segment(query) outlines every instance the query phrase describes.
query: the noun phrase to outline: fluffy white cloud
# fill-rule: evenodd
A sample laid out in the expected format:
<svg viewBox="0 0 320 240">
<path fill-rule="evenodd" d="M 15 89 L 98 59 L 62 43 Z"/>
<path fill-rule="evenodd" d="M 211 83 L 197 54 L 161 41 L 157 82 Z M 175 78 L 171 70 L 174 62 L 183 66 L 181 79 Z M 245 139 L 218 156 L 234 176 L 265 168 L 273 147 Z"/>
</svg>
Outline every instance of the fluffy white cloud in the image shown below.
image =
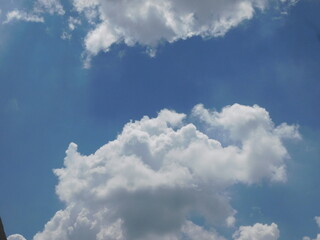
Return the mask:
<svg viewBox="0 0 320 240">
<path fill-rule="evenodd" d="M 91 29 L 84 38 L 85 51 L 83 55 L 85 59 L 85 66 L 89 67 L 91 58 L 102 51 L 107 52 L 113 44 L 124 43 L 130 46 L 137 44 L 145 46 L 147 51 L 151 56 L 155 55 L 156 49 L 158 45 L 164 42 L 170 43 L 196 36 L 207 38 L 223 36 L 231 29 L 237 26 L 243 22 L 252 18 L 256 12 L 264 11 L 268 7 L 279 9 L 279 12 L 286 12 L 289 7 L 295 4 L 298 0 L 202 0 L 195 1 L 191 0 L 133 0 L 129 1 L 125 0 L 72 0 L 73 9 L 80 15 L 75 18 L 71 18 L 77 22 L 68 21 L 71 32 L 79 22 L 83 15 L 93 27 Z M 65 15 L 65 10 L 60 0 L 34 0 L 33 8 L 28 15 L 27 13 L 16 15 L 15 19 L 30 21 L 43 21 L 44 13 Z M 70 33 L 66 32 L 62 35 L 63 40 L 71 37 Z M 12 11 L 21 13 L 23 11 Z"/>
<path fill-rule="evenodd" d="M 15 20 L 18 21 L 36 22 L 44 22 L 44 18 L 37 15 L 31 13 L 27 13 L 22 11 L 16 10 L 14 10 L 7 13 L 6 19 L 4 23 L 8 23 Z"/>
<path fill-rule="evenodd" d="M 65 167 L 54 171 L 59 179 L 56 191 L 60 199 L 66 204 L 66 208 L 57 212 L 53 218 L 46 224 L 44 230 L 35 236 L 33 240 L 49 240 L 64 239 L 68 240 L 107 239 L 113 240 L 132 239 L 159 239 L 163 240 L 194 239 L 222 239 L 214 230 L 206 230 L 192 222 L 192 216 L 201 216 L 212 229 L 218 226 L 232 226 L 235 220 L 234 216 L 236 212 L 229 203 L 230 198 L 226 189 L 235 183 L 252 184 L 264 179 L 274 181 L 285 181 L 285 162 L 288 154 L 282 142 L 282 138 L 293 138 L 298 135 L 296 127 L 286 125 L 274 126 L 266 110 L 258 106 L 251 107 L 237 104 L 225 107 L 221 112 L 212 112 L 199 105 L 194 108 L 192 118 L 200 119 L 198 125 L 187 122 L 186 115 L 163 109 L 156 118 L 143 117 L 140 121 L 130 122 L 125 125 L 122 132 L 115 140 L 108 143 L 89 156 L 81 155 L 77 150 L 77 145 L 72 142 L 66 152 Z M 203 127 L 202 119 L 211 124 L 207 130 L 200 131 Z M 266 237 L 269 233 L 268 229 L 274 230 L 275 225 L 260 227 L 266 230 Z M 244 226 L 239 232 L 239 236 L 243 236 L 246 231 Z M 222 133 L 222 138 L 214 133 Z M 260 225 L 255 225 L 253 229 L 258 229 Z M 285 132 L 280 130 L 286 128 Z"/>
<path fill-rule="evenodd" d="M 80 10 L 87 9 L 89 5 L 91 12 L 93 7 L 99 10 L 99 14 L 100 22 L 95 29 L 88 34 L 85 41 L 86 48 L 90 54 L 95 55 L 101 50 L 107 51 L 112 44 L 123 40 L 129 46 L 139 43 L 139 44 L 154 47 L 161 41 L 173 42 L 180 39 L 185 39 L 194 36 L 211 37 L 222 36 L 231 28 L 237 25 L 244 20 L 252 18 L 256 8 L 263 9 L 267 2 L 266 0 L 234 1 L 222 1 L 218 0 L 210 1 L 206 0 L 196 1 L 166 0 L 162 1 L 150 0 L 136 0 L 129 3 L 123 0 L 117 1 L 109 1 L 95 0 L 88 4 L 87 2 L 75 0 L 74 5 Z"/>
<path fill-rule="evenodd" d="M 10 235 L 8 238 L 8 240 L 26 240 L 22 235 L 18 234 L 12 234 L 14 235 Z"/>
<path fill-rule="evenodd" d="M 94 29 L 90 31 L 85 39 L 85 45 L 88 55 L 95 55 L 100 51 L 108 51 L 111 45 L 119 42 L 123 42 L 130 46 L 137 43 L 150 48 L 155 48 L 161 41 L 172 42 L 182 39 L 186 39 L 193 36 L 210 37 L 215 37 L 222 36 L 232 28 L 253 17 L 256 11 L 263 11 L 269 4 L 287 6 L 292 5 L 292 1 L 282 0 L 270 1 L 272 0 L 203 0 L 196 1 L 188 0 L 134 0 L 130 1 L 122 0 L 115 1 L 109 0 L 73 0 L 74 7 L 78 12 L 84 13 L 90 23 L 96 23 Z"/>
<path fill-rule="evenodd" d="M 212 131 L 219 136 L 224 141 L 231 142 L 236 146 L 240 145 L 244 155 L 241 161 L 235 160 L 235 165 L 239 164 L 239 168 L 244 167 L 241 171 L 241 174 L 238 178 L 247 183 L 257 182 L 262 176 L 266 176 L 275 181 L 286 181 L 285 167 L 283 161 L 287 154 L 286 150 L 281 143 L 281 139 L 287 138 L 294 139 L 301 139 L 297 126 L 290 126 L 284 123 L 275 127 L 267 111 L 256 105 L 252 107 L 235 104 L 225 108 L 220 112 L 206 110 L 202 105 L 195 106 L 193 110 L 193 115 L 197 117 L 207 124 Z M 244 171 L 247 174 L 243 175 Z M 262 148 L 259 146 L 265 146 Z M 236 172 L 232 174 L 238 174 Z"/>
<path fill-rule="evenodd" d="M 257 223 L 255 225 L 251 226 L 241 226 L 237 232 L 232 237 L 236 240 L 277 240 L 279 237 L 279 232 L 278 227 L 274 222 L 270 225 Z"/>
</svg>

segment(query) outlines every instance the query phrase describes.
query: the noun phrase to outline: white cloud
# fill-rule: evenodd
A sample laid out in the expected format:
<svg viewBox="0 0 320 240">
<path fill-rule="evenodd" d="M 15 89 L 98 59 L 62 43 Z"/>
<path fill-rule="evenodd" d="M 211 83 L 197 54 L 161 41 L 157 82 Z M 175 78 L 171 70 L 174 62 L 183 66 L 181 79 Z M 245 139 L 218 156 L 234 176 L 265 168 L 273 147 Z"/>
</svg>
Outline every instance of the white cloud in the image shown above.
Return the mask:
<svg viewBox="0 0 320 240">
<path fill-rule="evenodd" d="M 66 40 L 70 40 L 72 37 L 71 33 L 64 31 L 61 35 L 61 39 Z"/>
<path fill-rule="evenodd" d="M 65 13 L 64 9 L 59 0 L 36 0 L 34 3 L 33 9 L 29 12 L 27 12 L 19 10 L 14 10 L 7 13 L 7 17 L 4 23 L 7 23 L 16 20 L 30 22 L 44 22 L 44 14 L 46 13 L 53 14 L 64 15 Z"/>
<path fill-rule="evenodd" d="M 53 14 L 64 15 L 65 13 L 65 11 L 59 0 L 38 0 L 35 2 L 34 11 L 37 12 L 41 12 L 39 13 L 48 12 L 49 14 Z"/>
<path fill-rule="evenodd" d="M 251 183 L 256 181 L 263 176 L 267 176 L 274 181 L 286 181 L 285 165 L 280 163 L 287 155 L 286 150 L 281 143 L 281 139 L 288 138 L 295 139 L 300 138 L 297 126 L 290 126 L 283 124 L 275 127 L 267 111 L 256 105 L 252 107 L 235 104 L 225 108 L 220 112 L 206 110 L 202 105 L 195 106 L 193 110 L 193 115 L 197 117 L 204 122 L 212 129 L 221 136 L 224 141 L 233 142 L 236 146 L 240 144 L 246 152 L 242 163 L 235 161 L 235 164 L 244 164 L 251 167 L 246 168 L 251 170 L 245 175 L 241 175 L 244 182 Z M 277 167 L 268 165 L 273 162 Z M 260 158 L 260 162 L 255 160 Z M 264 148 L 260 149 L 261 144 Z"/>
<path fill-rule="evenodd" d="M 281 0 L 281 2 L 286 3 L 287 3 L 291 6 L 295 5 L 301 0 Z"/>
<path fill-rule="evenodd" d="M 89 156 L 81 155 L 77 150 L 77 145 L 72 142 L 67 150 L 63 168 L 54 171 L 59 179 L 56 191 L 60 199 L 66 204 L 66 208 L 57 212 L 53 218 L 46 224 L 44 230 L 35 236 L 33 240 L 50 240 L 63 239 L 68 240 L 107 239 L 114 240 L 131 239 L 151 240 L 206 239 L 210 240 L 223 239 L 213 230 L 217 226 L 232 226 L 235 221 L 234 216 L 236 212 L 229 203 L 229 197 L 226 189 L 234 183 L 252 184 L 264 179 L 279 181 L 285 181 L 285 159 L 289 156 L 282 142 L 282 136 L 276 133 L 274 125 L 265 109 L 256 106 L 250 107 L 236 104 L 225 108 L 220 112 L 211 112 L 208 121 L 218 123 L 217 127 L 232 140 L 223 146 L 220 141 L 199 130 L 195 124 L 187 122 L 186 115 L 163 109 L 156 118 L 143 117 L 140 121 L 130 122 L 125 125 L 122 132 L 115 140 L 108 143 Z M 192 222 L 192 214 L 203 217 L 212 230 L 206 230 Z M 198 105 L 193 112 L 195 117 L 203 118 L 206 110 Z M 274 225 L 262 229 L 274 229 Z M 286 137 L 295 135 L 287 133 Z M 293 133 L 295 128 L 289 128 Z"/>
<path fill-rule="evenodd" d="M 274 1 L 268 0 L 232 0 L 228 1 L 220 0 L 201 0 L 197 1 L 187 0 L 136 0 L 130 1 L 120 0 L 116 1 L 106 0 L 73 0 L 74 7 L 79 13 L 83 13 L 91 23 L 95 22 L 93 30 L 89 32 L 85 39 L 85 45 L 88 56 L 93 56 L 102 51 L 108 51 L 111 45 L 116 43 L 123 42 L 130 46 L 137 44 L 145 46 L 149 49 L 155 48 L 160 42 L 172 42 L 189 38 L 194 36 L 209 37 L 217 37 L 225 35 L 231 29 L 237 26 L 244 21 L 252 18 L 257 10 L 262 12 L 269 4 L 278 5 L 292 5 L 292 0 L 288 1 L 278 0 Z"/>
<path fill-rule="evenodd" d="M 180 39 L 185 39 L 193 36 L 212 37 L 222 36 L 230 29 L 236 26 L 244 20 L 252 18 L 255 8 L 263 9 L 267 1 L 263 0 L 243 1 L 207 1 L 203 0 L 196 3 L 193 1 L 167 0 L 163 1 L 147 0 L 133 1 L 129 4 L 125 1 L 93 1 L 92 5 L 99 9 L 101 23 L 92 31 L 87 36 L 85 40 L 86 49 L 89 54 L 95 55 L 100 51 L 108 51 L 110 46 L 114 43 L 124 41 L 127 45 L 131 46 L 137 43 L 154 48 L 159 42 L 164 41 L 173 42 Z M 81 10 L 86 8 L 87 4 L 80 4 L 75 0 L 75 5 Z"/>
<path fill-rule="evenodd" d="M 76 26 L 81 24 L 81 20 L 77 18 L 71 17 L 69 17 L 68 22 L 68 26 L 70 31 L 74 31 L 76 27 Z"/>
<path fill-rule="evenodd" d="M 167 42 L 171 43 L 180 40 L 184 40 L 194 36 L 199 36 L 205 38 L 209 38 L 223 36 L 231 29 L 237 26 L 247 20 L 252 19 L 256 12 L 264 11 L 268 7 L 276 8 L 281 12 L 287 12 L 290 6 L 295 5 L 297 0 L 202 0 L 195 1 L 191 0 L 134 0 L 130 1 L 124 0 L 72 0 L 73 9 L 80 15 L 68 19 L 69 30 L 72 31 L 78 25 L 83 17 L 90 23 L 92 27 L 84 38 L 84 44 L 85 50 L 83 54 L 86 66 L 89 67 L 91 58 L 101 52 L 107 52 L 113 44 L 124 43 L 130 46 L 137 44 L 144 46 L 147 53 L 151 56 L 155 56 L 157 46 L 163 42 Z M 34 5 L 32 10 L 29 15 L 38 17 L 36 21 L 43 21 L 44 13 L 63 15 L 65 14 L 65 10 L 60 0 L 34 0 Z M 19 20 L 27 20 L 32 18 L 20 17 Z"/>
<path fill-rule="evenodd" d="M 62 32 L 61 38 L 64 40 L 70 40 L 72 37 L 72 33 L 76 28 L 77 27 L 80 25 L 81 25 L 81 20 L 78 18 L 73 17 L 69 17 L 68 20 L 68 29 Z"/>
<path fill-rule="evenodd" d="M 237 232 L 232 237 L 236 240 L 277 240 L 279 237 L 280 231 L 279 233 L 278 227 L 274 222 L 270 225 L 257 223 L 255 225 L 251 226 L 241 226 Z"/>
<path fill-rule="evenodd" d="M 31 13 L 27 13 L 22 11 L 16 10 L 14 10 L 7 13 L 6 19 L 4 23 L 8 23 L 15 20 L 18 21 L 36 22 L 38 22 L 43 23 L 44 21 L 43 17 L 41 17 L 37 15 Z"/>
<path fill-rule="evenodd" d="M 14 235 L 10 235 L 8 238 L 8 240 L 26 240 L 22 235 L 18 234 L 12 234 Z"/>
</svg>

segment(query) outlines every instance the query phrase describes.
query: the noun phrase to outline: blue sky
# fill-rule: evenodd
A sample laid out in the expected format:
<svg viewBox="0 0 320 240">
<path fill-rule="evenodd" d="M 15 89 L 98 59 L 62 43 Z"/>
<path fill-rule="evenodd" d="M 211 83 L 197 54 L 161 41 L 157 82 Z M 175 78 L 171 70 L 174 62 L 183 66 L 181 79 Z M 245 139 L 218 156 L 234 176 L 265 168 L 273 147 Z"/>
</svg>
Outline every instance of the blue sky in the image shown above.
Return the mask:
<svg viewBox="0 0 320 240">
<path fill-rule="evenodd" d="M 143 116 L 156 117 L 158 112 L 165 108 L 189 115 L 186 121 L 193 121 L 192 108 L 201 102 L 206 108 L 220 112 L 224 107 L 236 103 L 248 106 L 258 105 L 269 113 L 275 127 L 284 122 L 290 125 L 299 125 L 300 140 L 282 140 L 291 157 L 286 163 L 287 182 L 274 182 L 267 177 L 250 185 L 239 181 L 223 190 L 230 198 L 229 204 L 237 211 L 235 227 L 229 227 L 203 220 L 204 216 L 188 217 L 188 221 L 192 221 L 206 230 L 213 229 L 227 239 L 232 239 L 232 234 L 241 226 L 253 226 L 257 223 L 266 224 L 276 223 L 282 240 L 299 239 L 309 235 L 312 240 L 320 230 L 313 218 L 320 215 L 319 171 L 320 167 L 319 123 L 320 77 L 320 2 L 313 0 L 302 0 L 289 7 L 275 8 L 276 1 L 260 1 L 268 4 L 261 10 L 256 8 L 253 16 L 235 23 L 220 36 L 213 32 L 206 37 L 202 32 L 184 40 L 179 36 L 172 42 L 172 36 L 166 35 L 154 42 L 145 36 L 144 27 L 150 27 L 141 23 L 142 29 L 136 28 L 136 44 L 130 47 L 124 41 L 132 37 L 128 31 L 110 46 L 98 46 L 97 54 L 85 41 L 93 30 L 98 28 L 98 24 L 90 24 L 83 11 L 75 10 L 76 1 L 61 1 L 65 13 L 61 14 L 57 11 L 50 14 L 50 8 L 40 2 L 20 1 L 0 3 L 1 14 L 0 39 L 0 186 L 4 194 L 0 199 L 0 212 L 8 235 L 18 233 L 31 240 L 37 232 L 43 232 L 42 239 L 50 239 L 44 230 L 44 225 L 61 209 L 65 209 L 70 202 L 60 201 L 54 187 L 64 181 L 56 177 L 51 169 L 62 168 L 69 142 L 75 142 L 81 154 L 90 155 L 102 146 L 115 139 L 122 132 L 123 126 L 131 120 L 140 120 Z M 44 18 L 42 22 L 33 22 L 25 18 L 8 20 L 8 13 L 18 9 L 21 16 L 32 15 Z M 69 15 L 82 20 L 73 30 L 68 28 Z M 134 234 L 130 237 L 130 227 L 128 223 L 123 227 L 128 239 L 135 239 Z M 156 49 L 156 56 L 149 56 L 146 49 Z M 155 21 L 152 31 L 162 32 Z M 208 130 L 206 134 L 214 139 L 219 139 Z M 66 39 L 61 38 L 64 31 L 71 35 Z M 85 61 L 90 61 L 90 68 L 84 68 Z M 162 231 L 155 229 L 161 240 Z M 241 240 L 250 239 L 243 234 Z M 41 11 L 36 9 L 37 4 L 42 7 Z M 102 39 L 109 37 L 101 34 Z M 208 180 L 207 185 L 214 184 Z M 105 15 L 111 14 L 106 10 Z"/>
</svg>

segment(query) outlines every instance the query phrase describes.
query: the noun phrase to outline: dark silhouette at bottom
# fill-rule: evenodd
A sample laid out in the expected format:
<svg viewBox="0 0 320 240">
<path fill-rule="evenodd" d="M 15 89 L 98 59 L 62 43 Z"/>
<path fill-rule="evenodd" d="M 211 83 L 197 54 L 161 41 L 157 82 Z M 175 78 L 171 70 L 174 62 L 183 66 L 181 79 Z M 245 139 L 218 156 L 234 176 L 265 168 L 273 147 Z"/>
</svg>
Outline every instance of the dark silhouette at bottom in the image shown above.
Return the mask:
<svg viewBox="0 0 320 240">
<path fill-rule="evenodd" d="M 7 240 L 7 239 L 4 229 L 3 224 L 0 216 L 0 240 Z"/>
</svg>

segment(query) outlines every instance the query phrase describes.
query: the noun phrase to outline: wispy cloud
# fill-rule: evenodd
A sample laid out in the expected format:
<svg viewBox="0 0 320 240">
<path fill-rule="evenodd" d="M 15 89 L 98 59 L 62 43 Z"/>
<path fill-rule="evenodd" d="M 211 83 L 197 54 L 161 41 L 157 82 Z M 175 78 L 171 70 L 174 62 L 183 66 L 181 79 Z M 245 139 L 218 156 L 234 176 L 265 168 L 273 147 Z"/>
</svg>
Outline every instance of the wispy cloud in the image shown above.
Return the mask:
<svg viewBox="0 0 320 240">
<path fill-rule="evenodd" d="M 31 13 L 27 13 L 22 11 L 17 10 L 13 10 L 13 11 L 8 12 L 6 16 L 6 21 L 5 19 L 4 23 L 8 23 L 14 21 L 21 21 L 34 22 L 38 22 L 42 23 L 44 22 L 44 18 L 40 16 Z"/>
<path fill-rule="evenodd" d="M 44 16 L 47 12 L 48 13 L 52 15 L 54 14 L 63 15 L 65 14 L 65 11 L 59 0 L 36 0 L 33 5 L 33 9 L 27 12 L 16 9 L 8 12 L 5 20 L 4 23 L 8 23 L 14 21 L 14 20 L 18 21 L 35 22 L 44 22 Z"/>
<path fill-rule="evenodd" d="M 34 12 L 45 13 L 47 12 L 48 13 L 52 15 L 53 14 L 64 15 L 65 13 L 65 11 L 61 3 L 60 4 L 60 0 L 37 0 L 35 3 L 34 8 Z"/>
</svg>

